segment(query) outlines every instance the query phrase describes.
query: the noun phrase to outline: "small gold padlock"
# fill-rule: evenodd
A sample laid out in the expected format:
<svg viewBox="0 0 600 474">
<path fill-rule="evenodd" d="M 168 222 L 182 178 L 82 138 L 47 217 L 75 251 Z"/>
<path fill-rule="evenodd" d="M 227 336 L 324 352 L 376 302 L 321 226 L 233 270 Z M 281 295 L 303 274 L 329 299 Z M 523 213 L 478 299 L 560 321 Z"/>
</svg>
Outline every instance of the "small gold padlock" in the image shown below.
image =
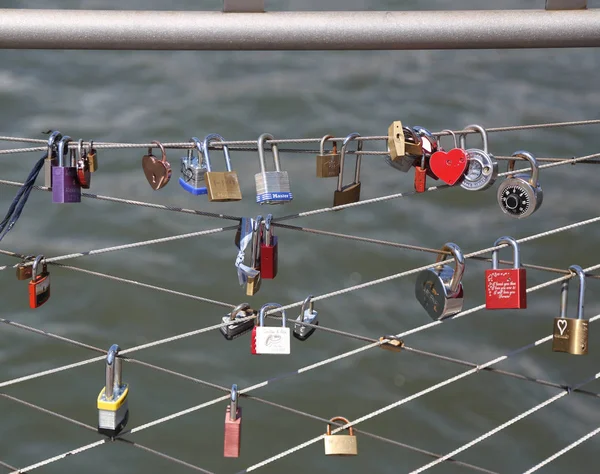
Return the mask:
<svg viewBox="0 0 600 474">
<path fill-rule="evenodd" d="M 33 262 L 37 256 L 28 255 L 23 258 L 22 262 L 17 265 L 16 270 L 16 275 L 18 280 L 30 280 L 32 277 L 33 265 L 24 266 L 24 264 L 28 262 Z"/>
<path fill-rule="evenodd" d="M 204 140 L 202 145 L 204 160 L 206 168 L 205 179 L 208 197 L 208 200 L 212 202 L 223 202 L 238 201 L 242 200 L 242 196 L 237 173 L 231 169 L 231 161 L 227 145 L 222 145 L 226 164 L 226 171 L 222 172 L 218 172 L 212 171 L 209 154 L 209 146 L 211 140 L 216 140 L 224 142 L 223 137 L 217 134 L 209 134 Z"/>
<path fill-rule="evenodd" d="M 571 265 L 568 270 L 577 274 L 579 278 L 579 287 L 578 310 L 577 319 L 566 317 L 568 297 L 569 280 L 563 281 L 561 289 L 561 303 L 560 318 L 554 318 L 552 349 L 555 352 L 565 352 L 574 355 L 587 355 L 588 351 L 588 329 L 589 321 L 584 319 L 585 274 L 582 268 L 577 265 Z"/>
<path fill-rule="evenodd" d="M 360 136 L 358 133 L 351 133 L 346 138 L 343 143 L 341 151 L 340 172 L 338 178 L 337 188 L 334 193 L 334 198 L 333 207 L 360 201 L 360 192 L 361 188 L 360 177 L 361 155 L 357 153 L 354 181 L 347 185 L 343 186 L 343 176 L 345 156 L 348 143 Z M 357 151 L 362 151 L 362 141 L 357 141 Z"/>
<path fill-rule="evenodd" d="M 331 425 L 328 423 L 326 434 L 324 439 L 325 451 L 325 455 L 352 456 L 358 454 L 357 444 L 357 440 L 352 426 L 348 428 L 349 435 L 331 435 Z M 330 422 L 341 421 L 348 425 L 349 421 L 345 418 L 341 417 L 335 417 L 329 420 Z"/>
<path fill-rule="evenodd" d="M 405 140 L 404 133 L 401 121 L 395 121 L 388 127 L 388 146 L 390 157 L 392 161 L 398 161 L 402 160 L 406 152 L 405 149 Z"/>
<path fill-rule="evenodd" d="M 98 161 L 97 156 L 96 149 L 93 148 L 93 142 L 91 139 L 90 142 L 89 149 L 87 153 L 87 159 L 90 173 L 91 172 L 96 172 L 98 169 Z"/>
<path fill-rule="evenodd" d="M 325 153 L 324 147 L 325 145 L 325 141 L 331 138 L 334 138 L 333 135 L 326 135 L 321 139 L 320 146 L 320 152 L 316 159 L 316 177 L 322 178 L 337 177 L 340 173 L 340 168 L 341 156 L 337 150 L 337 142 L 333 141 L 333 147 L 331 152 Z"/>
</svg>

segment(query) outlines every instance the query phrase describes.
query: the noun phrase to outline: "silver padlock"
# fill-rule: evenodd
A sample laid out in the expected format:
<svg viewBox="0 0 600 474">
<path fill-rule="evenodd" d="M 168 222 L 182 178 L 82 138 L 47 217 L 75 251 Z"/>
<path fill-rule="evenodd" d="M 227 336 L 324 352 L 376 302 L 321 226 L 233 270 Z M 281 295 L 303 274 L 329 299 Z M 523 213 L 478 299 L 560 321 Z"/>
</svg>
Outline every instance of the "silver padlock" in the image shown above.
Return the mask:
<svg viewBox="0 0 600 474">
<path fill-rule="evenodd" d="M 286 327 L 286 322 L 285 311 L 281 309 L 278 311 L 282 318 L 282 327 L 265 326 L 265 312 L 271 309 L 282 308 L 281 304 L 273 303 L 267 303 L 261 307 L 259 314 L 259 323 L 253 330 L 251 338 L 251 354 L 290 354 L 291 348 L 290 328 Z"/>
<path fill-rule="evenodd" d="M 394 160 L 389 156 L 385 156 L 385 160 L 387 164 L 396 169 L 403 172 L 408 172 L 415 163 L 416 160 L 421 158 L 422 153 L 416 154 L 411 154 L 408 149 L 420 148 L 421 144 L 420 138 L 416 131 L 409 127 L 402 127 L 402 131 L 405 139 L 405 147 L 408 148 L 403 156 L 399 159 Z"/>
<path fill-rule="evenodd" d="M 496 179 L 498 174 L 498 163 L 488 151 L 488 135 L 486 129 L 479 125 L 474 124 L 466 126 L 464 130 L 474 130 L 480 133 L 482 137 L 482 145 L 483 149 L 471 148 L 466 150 L 466 134 L 460 134 L 460 145 L 465 151 L 468 160 L 467 169 L 463 178 L 460 184 L 461 188 L 470 191 L 479 191 L 484 190 L 492 186 Z"/>
<path fill-rule="evenodd" d="M 52 186 L 52 167 L 57 166 L 58 162 L 57 153 L 57 146 L 58 142 L 62 139 L 62 134 L 58 131 L 50 131 L 50 135 L 48 139 L 48 147 L 46 159 L 44 161 L 44 185 L 49 188 L 53 187 Z"/>
<path fill-rule="evenodd" d="M 108 351 L 106 361 L 106 373 L 105 386 L 101 391 L 97 400 L 97 405 L 99 413 L 98 432 L 104 434 L 113 438 L 118 435 L 127 424 L 129 416 L 128 403 L 127 399 L 129 386 L 122 383 L 122 360 L 117 356 L 120 349 L 117 344 L 113 344 Z"/>
<path fill-rule="evenodd" d="M 455 261 L 455 269 L 445 263 L 432 268 L 424 270 L 418 274 L 415 286 L 415 296 L 420 303 L 434 320 L 440 320 L 458 313 L 462 310 L 464 301 L 463 294 L 462 277 L 465 270 L 465 260 L 461 250 L 456 244 L 450 242 L 445 244 L 441 251 L 451 251 Z M 436 262 L 446 259 L 445 253 L 439 253 Z"/>
<path fill-rule="evenodd" d="M 264 144 L 265 140 L 275 140 L 271 134 L 265 133 L 258 138 L 258 152 L 261 171 L 260 173 L 255 174 L 256 198 L 256 202 L 260 204 L 283 204 L 292 201 L 293 197 L 290 188 L 290 183 L 287 171 L 281 171 L 278 148 L 275 143 L 270 144 L 273 156 L 275 169 L 274 171 L 266 171 L 264 152 Z"/>
<path fill-rule="evenodd" d="M 314 309 L 314 305 L 312 301 L 313 295 L 309 295 L 302 304 L 300 314 L 296 320 L 313 325 L 318 325 L 318 312 Z M 300 341 L 304 341 L 310 337 L 315 332 L 316 328 L 303 325 L 297 323 L 294 325 L 293 336 Z"/>
<path fill-rule="evenodd" d="M 532 169 L 531 174 L 527 173 L 512 174 L 507 177 L 498 188 L 497 199 L 501 209 L 505 214 L 519 219 L 527 217 L 534 213 L 541 206 L 543 199 L 543 192 L 538 180 L 539 171 L 537 162 L 534 155 L 526 151 L 518 151 L 512 154 L 512 157 L 519 157 L 529 161 Z M 510 160 L 508 164 L 508 172 L 514 171 L 516 160 Z"/>
<path fill-rule="evenodd" d="M 417 134 L 420 138 L 423 153 L 428 160 L 432 154 L 437 151 L 439 147 L 439 142 L 437 138 L 427 129 L 423 127 L 419 126 L 413 126 L 412 128 Z"/>
<path fill-rule="evenodd" d="M 193 195 L 204 195 L 208 193 L 207 188 L 204 182 L 207 168 L 203 162 L 202 155 L 203 149 L 202 144 L 198 138 L 192 137 L 189 142 L 193 142 L 197 151 L 197 156 L 194 156 L 194 149 L 192 148 L 188 149 L 187 156 L 181 158 L 181 177 L 179 178 L 179 182 L 182 188 Z"/>
<path fill-rule="evenodd" d="M 235 321 L 237 320 L 246 318 L 255 314 L 255 312 L 248 303 L 241 303 L 232 310 L 232 312 L 222 317 L 222 323 L 230 323 L 226 326 L 222 326 L 219 328 L 222 335 L 228 340 L 232 340 L 252 330 L 255 325 L 255 319 L 253 318 L 246 321 Z"/>
</svg>

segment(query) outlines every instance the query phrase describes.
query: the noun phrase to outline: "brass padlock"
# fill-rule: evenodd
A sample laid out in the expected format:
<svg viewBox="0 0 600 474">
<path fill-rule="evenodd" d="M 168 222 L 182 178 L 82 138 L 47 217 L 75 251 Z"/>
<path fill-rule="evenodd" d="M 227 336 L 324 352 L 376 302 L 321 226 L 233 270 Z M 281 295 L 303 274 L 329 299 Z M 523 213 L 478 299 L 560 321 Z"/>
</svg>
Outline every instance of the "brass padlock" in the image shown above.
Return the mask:
<svg viewBox="0 0 600 474">
<path fill-rule="evenodd" d="M 576 273 L 579 278 L 579 286 L 578 309 L 577 319 L 566 317 L 568 297 L 569 280 L 563 281 L 561 289 L 561 301 L 560 318 L 554 318 L 552 349 L 555 352 L 564 352 L 575 355 L 587 355 L 588 351 L 588 327 L 589 321 L 584 319 L 585 274 L 582 268 L 576 264 L 569 267 L 570 271 Z"/>
<path fill-rule="evenodd" d="M 320 153 L 316 158 L 316 176 L 320 178 L 326 178 L 339 176 L 340 170 L 341 157 L 337 150 L 337 142 L 333 141 L 333 147 L 331 152 L 325 153 L 324 147 L 326 139 L 334 138 L 333 135 L 326 135 L 321 139 L 320 146 Z"/>
<path fill-rule="evenodd" d="M 398 162 L 402 161 L 406 153 L 405 148 L 405 140 L 404 133 L 401 121 L 395 121 L 388 127 L 388 137 L 387 141 L 389 152 L 390 157 L 393 162 Z"/>
<path fill-rule="evenodd" d="M 217 134 L 209 134 L 204 140 L 202 145 L 204 160 L 206 168 L 205 179 L 208 197 L 208 201 L 221 202 L 238 201 L 242 200 L 242 196 L 237 173 L 231 169 L 231 162 L 227 145 L 222 145 L 226 166 L 226 171 L 222 172 L 216 172 L 212 171 L 209 155 L 209 149 L 210 141 L 215 139 L 224 142 L 223 137 Z"/>
<path fill-rule="evenodd" d="M 357 153 L 354 181 L 346 186 L 342 186 L 343 180 L 343 176 L 345 156 L 348 143 L 360 136 L 358 133 L 351 133 L 346 138 L 343 143 L 341 151 L 340 171 L 338 179 L 337 188 L 334 194 L 334 198 L 333 207 L 360 201 L 360 190 L 361 189 L 360 176 L 361 155 Z M 362 151 L 362 141 L 357 141 L 357 151 Z"/>
<path fill-rule="evenodd" d="M 96 149 L 93 148 L 93 140 L 90 140 L 89 145 L 89 149 L 87 152 L 87 158 L 89 165 L 89 171 L 92 172 L 96 172 L 98 169 L 98 162 Z"/>
<path fill-rule="evenodd" d="M 28 262 L 33 262 L 37 256 L 28 255 L 23 258 L 22 262 L 17 265 L 16 270 L 16 275 L 18 280 L 28 280 L 32 279 L 33 265 L 29 265 L 25 266 L 24 264 Z"/>
<path fill-rule="evenodd" d="M 256 271 L 256 275 L 248 275 L 246 285 L 246 296 L 254 296 L 259 290 L 262 282 L 260 271 L 260 249 L 262 230 L 262 223 L 263 219 L 260 215 L 256 217 L 253 223 L 252 247 L 251 252 L 251 268 Z"/>
<path fill-rule="evenodd" d="M 324 438 L 325 451 L 325 455 L 349 456 L 358 454 L 357 444 L 357 440 L 352 426 L 348 428 L 349 435 L 331 435 L 331 425 L 328 423 L 326 434 Z M 340 417 L 335 417 L 329 420 L 331 422 L 340 421 L 346 424 L 351 423 L 346 418 Z"/>
</svg>

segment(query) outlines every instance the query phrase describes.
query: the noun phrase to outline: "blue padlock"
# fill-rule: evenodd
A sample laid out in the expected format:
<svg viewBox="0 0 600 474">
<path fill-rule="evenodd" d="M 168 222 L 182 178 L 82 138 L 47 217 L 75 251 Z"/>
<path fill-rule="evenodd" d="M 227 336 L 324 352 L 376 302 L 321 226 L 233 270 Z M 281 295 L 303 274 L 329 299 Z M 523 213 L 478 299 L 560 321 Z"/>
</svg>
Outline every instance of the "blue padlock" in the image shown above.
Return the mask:
<svg viewBox="0 0 600 474">
<path fill-rule="evenodd" d="M 202 160 L 202 143 L 197 137 L 192 137 L 189 141 L 194 143 L 198 154 L 195 157 L 193 148 L 189 149 L 187 157 L 181 157 L 181 172 L 182 176 L 179 178 L 179 182 L 182 188 L 193 195 L 204 195 L 208 194 L 207 188 L 204 184 L 205 174 L 207 169 Z"/>
</svg>

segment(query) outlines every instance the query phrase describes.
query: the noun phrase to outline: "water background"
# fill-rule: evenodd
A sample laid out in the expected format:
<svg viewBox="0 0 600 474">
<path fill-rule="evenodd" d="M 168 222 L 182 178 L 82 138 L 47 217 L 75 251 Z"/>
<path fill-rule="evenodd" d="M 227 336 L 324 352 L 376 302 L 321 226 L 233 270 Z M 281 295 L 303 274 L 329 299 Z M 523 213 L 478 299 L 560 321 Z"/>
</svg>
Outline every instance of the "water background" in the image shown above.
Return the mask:
<svg viewBox="0 0 600 474">
<path fill-rule="evenodd" d="M 0 134 L 41 138 L 41 130 L 58 129 L 73 137 L 118 142 L 179 141 L 216 132 L 228 139 L 254 139 L 266 131 L 279 138 L 350 134 L 383 135 L 393 119 L 437 130 L 478 123 L 488 127 L 600 118 L 598 49 L 515 51 L 249 52 L 0 51 Z M 233 231 L 73 260 L 73 265 L 236 304 L 248 300 L 255 308 L 268 301 L 287 304 L 431 263 L 432 255 L 280 229 L 279 275 L 250 299 L 236 281 Z M 290 224 L 436 248 L 452 240 L 467 252 L 490 246 L 501 234 L 522 237 L 598 216 L 597 165 L 577 165 L 540 171 L 545 203 L 530 219 L 516 220 L 503 215 L 496 204 L 496 187 L 480 194 L 453 189 L 304 218 Z M 2 317 L 106 349 L 115 342 L 126 348 L 219 323 L 225 311 L 216 306 L 53 267 L 51 300 L 36 311 L 29 309 L 26 283 L 15 280 L 13 269 L 2 273 Z M 490 373 L 480 372 L 361 424 L 360 428 L 443 455 L 559 392 L 555 389 Z M 418 355 L 373 349 L 295 377 L 281 379 L 254 394 L 326 418 L 341 415 L 353 420 L 468 369 Z M 86 199 L 79 205 L 54 205 L 50 193 L 35 191 L 15 229 L 0 244 L 4 250 L 53 256 L 231 225 L 228 221 Z M 243 445 L 240 459 L 222 458 L 224 402 L 130 436 L 136 441 L 220 474 L 235 472 L 322 433 L 324 424 L 243 398 Z M 232 152 L 245 200 L 238 203 L 212 203 L 184 192 L 178 184 L 180 150 L 167 153 L 175 171 L 168 187 L 153 192 L 141 171 L 142 150 L 99 151 L 99 172 L 93 176 L 92 193 L 245 216 L 271 211 L 276 216 L 330 206 L 336 181 L 314 178 L 314 156 L 282 153 L 282 166 L 290 172 L 294 202 L 266 210 L 254 202 L 254 174 L 259 169 L 256 153 Z M 292 356 L 250 357 L 248 335 L 229 343 L 214 331 L 136 353 L 134 357 L 218 384 L 244 387 L 361 346 L 361 342 L 320 331 L 305 343 L 292 340 Z M 406 345 L 481 364 L 549 334 L 559 310 L 559 285 L 530 294 L 527 311 L 478 312 L 405 338 Z M 600 425 L 597 400 L 572 393 L 457 457 L 504 474 L 523 471 Z M 322 325 L 372 337 L 405 331 L 431 321 L 413 296 L 415 277 L 405 277 L 316 303 Z M 0 398 L 0 459 L 19 468 L 99 439 L 98 434 Z M 322 441 L 261 469 L 265 473 L 405 473 L 430 461 L 429 457 L 361 436 L 358 458 L 325 458 Z M 96 397 L 104 382 L 104 364 L 97 363 L 8 387 L 4 392 L 95 426 L 97 418 Z M 130 383 L 130 428 L 221 396 L 221 392 L 137 365 L 124 363 L 124 380 Z M 87 359 L 98 354 L 6 325 L 0 329 L 0 381 Z M 524 148 L 539 156 L 571 157 L 600 152 L 599 126 L 490 134 L 490 151 L 501 156 Z M 552 353 L 548 343 L 498 364 L 501 368 L 565 384 L 576 384 L 599 371 L 600 329 L 591 325 L 588 357 Z M 40 469 L 44 473 L 168 472 L 185 474 L 191 470 L 121 443 L 110 443 Z M 522 261 L 563 268 L 599 264 L 600 223 L 523 244 Z M 498 8 L 496 3 L 471 0 L 375 1 L 267 1 L 268 10 L 414 10 Z M 48 8 L 218 10 L 222 2 L 114 0 L 62 1 L 3 1 L 5 7 Z M 381 156 L 362 158 L 362 199 L 412 190 L 412 175 L 391 171 Z M 598 440 L 593 438 L 543 469 L 544 473 L 589 472 Z M 468 260 L 464 281 L 466 309 L 482 304 L 485 263 Z M 22 181 L 40 154 L 3 155 L 1 178 Z M 600 314 L 599 281 L 588 279 L 586 315 Z M 502 1 L 502 8 L 543 8 L 543 1 Z M 553 274 L 529 270 L 529 286 L 557 277 Z M 17 189 L 0 187 L 0 208 L 7 208 Z M 466 469 L 445 464 L 430 472 L 461 473 Z M 0 264 L 16 264 L 15 258 L 0 257 Z M 383 149 L 382 142 L 366 144 L 365 148 Z M 585 387 L 600 392 L 597 381 Z"/>
</svg>

